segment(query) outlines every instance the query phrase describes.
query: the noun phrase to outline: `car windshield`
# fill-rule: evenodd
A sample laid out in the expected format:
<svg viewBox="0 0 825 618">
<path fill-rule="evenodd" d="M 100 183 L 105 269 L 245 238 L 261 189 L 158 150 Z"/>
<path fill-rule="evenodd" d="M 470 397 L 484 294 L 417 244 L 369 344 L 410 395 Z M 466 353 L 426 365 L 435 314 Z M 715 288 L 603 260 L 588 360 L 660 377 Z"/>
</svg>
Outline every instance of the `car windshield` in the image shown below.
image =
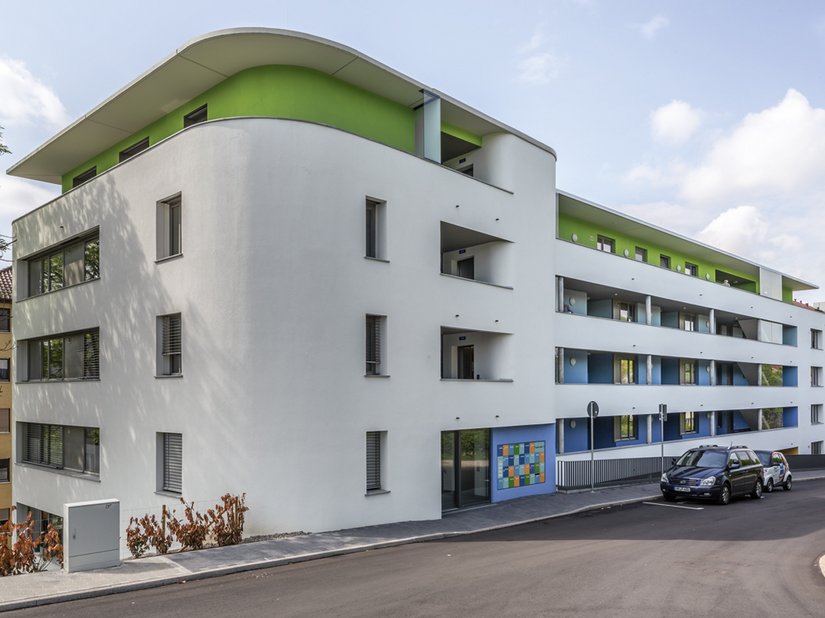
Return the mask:
<svg viewBox="0 0 825 618">
<path fill-rule="evenodd" d="M 688 466 L 708 468 L 721 468 L 725 466 L 727 460 L 727 456 L 726 452 L 691 450 L 682 455 L 676 463 L 677 466 Z"/>
<path fill-rule="evenodd" d="M 772 466 L 771 459 L 771 452 L 757 452 L 758 457 L 763 466 L 768 467 Z"/>
</svg>

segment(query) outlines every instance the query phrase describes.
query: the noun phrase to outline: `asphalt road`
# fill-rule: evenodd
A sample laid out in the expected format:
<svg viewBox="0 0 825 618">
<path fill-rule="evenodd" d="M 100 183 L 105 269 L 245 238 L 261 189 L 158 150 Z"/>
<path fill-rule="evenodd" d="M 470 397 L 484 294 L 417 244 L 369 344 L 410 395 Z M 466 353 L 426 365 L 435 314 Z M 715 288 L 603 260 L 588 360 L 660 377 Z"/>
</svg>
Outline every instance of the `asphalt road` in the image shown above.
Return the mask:
<svg viewBox="0 0 825 618">
<path fill-rule="evenodd" d="M 758 501 L 742 497 L 726 507 L 694 502 L 679 502 L 675 508 L 660 501 L 615 508 L 449 540 L 396 547 L 155 589 L 12 612 L 8 616 L 36 617 L 231 616 L 611 616 L 825 616 L 825 580 L 816 563 L 825 549 L 825 481 L 796 483 L 792 492 L 777 491 Z"/>
</svg>

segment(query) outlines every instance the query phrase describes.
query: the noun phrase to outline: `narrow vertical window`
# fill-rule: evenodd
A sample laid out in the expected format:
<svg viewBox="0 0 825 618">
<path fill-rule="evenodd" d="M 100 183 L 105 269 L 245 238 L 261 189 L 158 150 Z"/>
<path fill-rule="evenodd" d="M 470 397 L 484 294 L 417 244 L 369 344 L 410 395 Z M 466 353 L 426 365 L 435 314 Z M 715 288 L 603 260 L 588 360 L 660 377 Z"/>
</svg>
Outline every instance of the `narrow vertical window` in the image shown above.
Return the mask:
<svg viewBox="0 0 825 618">
<path fill-rule="evenodd" d="M 10 415 L 10 409 L 4 408 L 0 410 L 0 433 L 9 433 L 11 428 Z"/>
<path fill-rule="evenodd" d="M 660 255 L 660 267 L 668 269 L 672 268 L 671 267 L 671 260 L 670 256 L 664 255 Z"/>
<path fill-rule="evenodd" d="M 814 425 L 823 424 L 823 404 L 811 404 L 811 424 Z"/>
<path fill-rule="evenodd" d="M 11 360 L 7 358 L 3 359 L 0 359 L 0 382 L 6 382 L 10 381 L 10 364 Z"/>
<path fill-rule="evenodd" d="M 366 487 L 367 493 L 381 491 L 385 488 L 382 485 L 382 434 L 386 433 L 373 431 L 366 433 Z"/>
<path fill-rule="evenodd" d="M 366 336 L 365 363 L 365 371 L 367 376 L 372 376 L 385 375 L 384 345 L 384 334 L 386 318 L 384 316 L 370 315 L 366 315 L 365 332 Z"/>
<path fill-rule="evenodd" d="M 386 259 L 385 228 L 385 215 L 386 203 L 368 198 L 367 197 L 365 205 L 365 256 L 369 258 L 380 259 Z"/>
<path fill-rule="evenodd" d="M 160 443 L 161 449 L 160 490 L 178 494 L 182 493 L 182 434 L 176 433 L 162 433 Z"/>
<path fill-rule="evenodd" d="M 648 254 L 647 249 L 637 246 L 635 249 L 635 260 L 641 262 L 648 262 Z"/>
<path fill-rule="evenodd" d="M 0 308 L 0 331 L 5 332 L 11 332 L 11 326 L 10 322 L 11 318 L 11 310 L 7 308 Z"/>
<path fill-rule="evenodd" d="M 699 272 L 698 267 L 696 264 L 685 262 L 685 266 L 684 271 L 685 274 L 691 276 L 698 277 Z"/>
<path fill-rule="evenodd" d="M 173 314 L 159 317 L 160 343 L 159 375 L 171 376 L 172 375 L 181 375 L 182 371 L 181 357 L 182 353 L 181 326 L 181 314 Z"/>
<path fill-rule="evenodd" d="M 157 209 L 157 259 L 162 259 L 179 255 L 182 251 L 182 200 L 180 194 L 178 196 L 159 202 Z"/>
<path fill-rule="evenodd" d="M 695 433 L 698 431 L 696 421 L 696 412 L 685 412 L 681 414 L 680 422 L 681 420 L 681 434 Z"/>
</svg>

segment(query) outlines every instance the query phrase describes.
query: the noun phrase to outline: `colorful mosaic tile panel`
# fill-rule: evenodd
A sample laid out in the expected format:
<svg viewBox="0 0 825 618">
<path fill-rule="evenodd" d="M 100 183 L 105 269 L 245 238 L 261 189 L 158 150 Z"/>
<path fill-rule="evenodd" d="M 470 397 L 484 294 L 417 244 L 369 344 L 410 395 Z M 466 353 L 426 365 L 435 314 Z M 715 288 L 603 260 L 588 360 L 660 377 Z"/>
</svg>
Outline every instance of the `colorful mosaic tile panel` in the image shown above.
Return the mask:
<svg viewBox="0 0 825 618">
<path fill-rule="evenodd" d="M 505 444 L 497 445 L 497 488 L 500 490 L 540 484 L 545 482 L 545 441 L 536 441 Z"/>
</svg>

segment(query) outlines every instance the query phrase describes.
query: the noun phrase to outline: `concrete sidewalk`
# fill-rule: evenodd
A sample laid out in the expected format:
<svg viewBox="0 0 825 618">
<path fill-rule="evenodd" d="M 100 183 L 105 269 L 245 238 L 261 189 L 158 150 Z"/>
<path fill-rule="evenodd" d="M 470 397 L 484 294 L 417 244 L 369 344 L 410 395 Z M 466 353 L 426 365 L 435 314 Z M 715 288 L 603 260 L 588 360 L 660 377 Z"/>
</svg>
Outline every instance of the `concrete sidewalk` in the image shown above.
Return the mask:
<svg viewBox="0 0 825 618">
<path fill-rule="evenodd" d="M 124 561 L 120 567 L 75 573 L 55 571 L 0 578 L 0 612 L 15 609 L 130 591 L 367 550 L 475 533 L 588 511 L 658 498 L 660 494 L 658 483 L 603 489 L 587 492 L 529 497 L 445 514 L 443 519 L 417 522 L 405 522 L 262 541 L 227 547 L 171 554 Z M 794 482 L 825 478 L 825 470 L 794 472 Z"/>
</svg>

